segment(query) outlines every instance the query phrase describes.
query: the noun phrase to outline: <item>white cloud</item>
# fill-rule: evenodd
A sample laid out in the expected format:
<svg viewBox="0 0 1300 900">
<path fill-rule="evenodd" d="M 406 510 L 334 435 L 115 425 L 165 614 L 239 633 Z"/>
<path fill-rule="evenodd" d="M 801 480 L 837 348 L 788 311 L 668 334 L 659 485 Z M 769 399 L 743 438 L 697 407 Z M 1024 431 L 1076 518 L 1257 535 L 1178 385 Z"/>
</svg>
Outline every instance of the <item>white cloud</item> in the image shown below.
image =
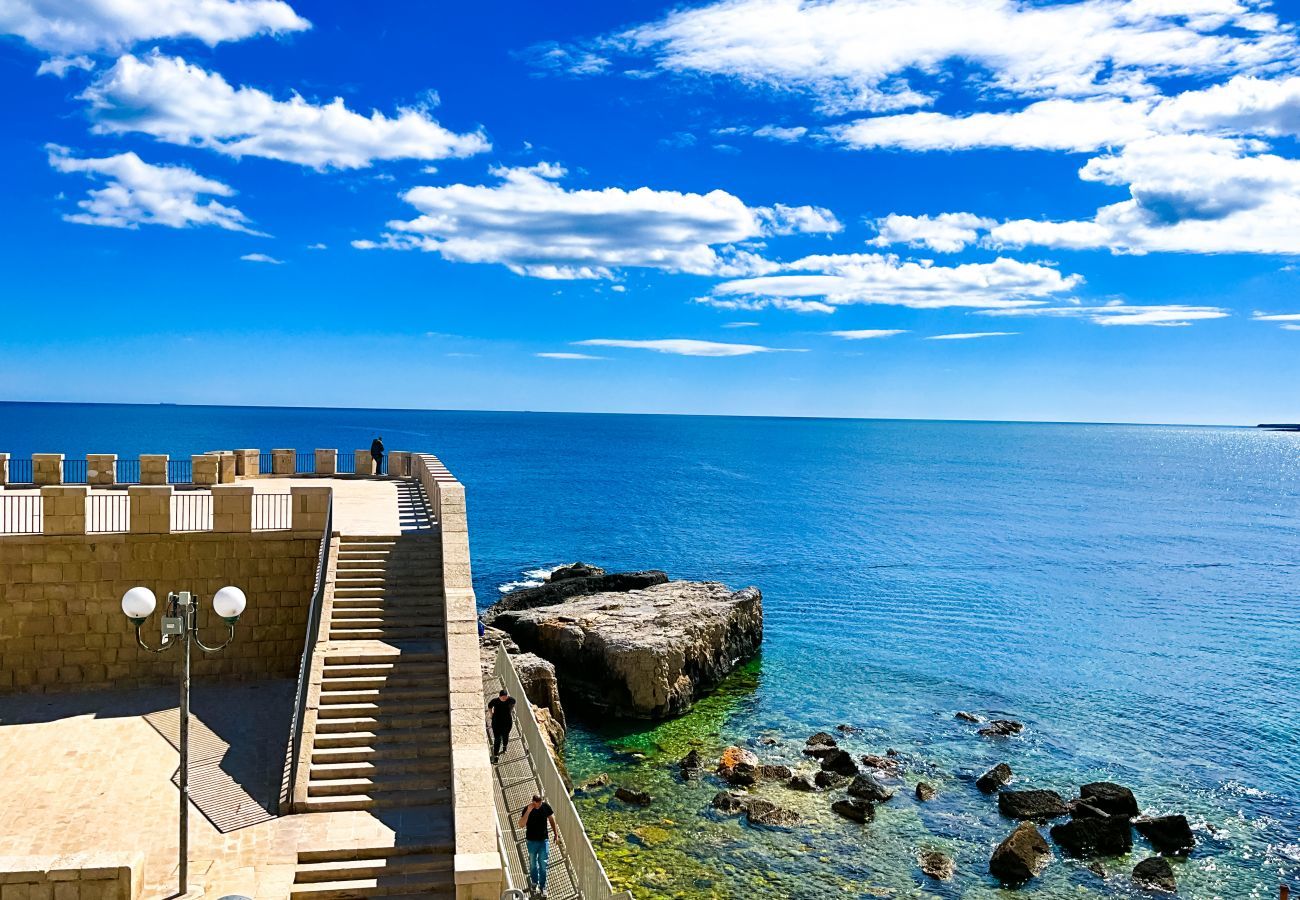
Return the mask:
<svg viewBox="0 0 1300 900">
<path fill-rule="evenodd" d="M 627 290 L 625 285 L 619 284 L 615 284 L 610 287 L 611 291 L 619 293 L 623 293 Z"/>
<path fill-rule="evenodd" d="M 866 243 L 875 246 L 888 246 L 894 244 L 905 244 L 913 248 L 926 247 L 937 252 L 950 253 L 958 252 L 977 241 L 981 230 L 986 230 L 995 225 L 997 221 L 969 213 L 957 212 L 931 216 L 927 215 L 915 216 L 892 214 L 873 221 L 878 235 Z"/>
<path fill-rule="evenodd" d="M 1080 275 L 1065 275 L 1050 266 L 1002 258 L 989 263 L 969 263 L 956 266 L 938 266 L 927 260 L 906 262 L 893 255 L 875 254 L 814 255 L 782 265 L 782 270 L 796 273 L 739 279 L 720 283 L 703 302 L 725 308 L 757 308 L 782 301 L 816 302 L 828 312 L 839 306 L 854 304 L 882 304 L 924 309 L 959 307 L 979 309 L 1024 307 L 1043 304 L 1047 298 L 1067 293 L 1083 281 Z"/>
<path fill-rule="evenodd" d="M 1300 313 L 1274 314 L 1266 314 L 1258 311 L 1252 314 L 1252 320 L 1257 321 L 1280 322 L 1300 322 Z"/>
<path fill-rule="evenodd" d="M 310 23 L 294 12 L 290 4 L 276 0 L 69 0 L 4 0 L 0 5 L 0 33 L 17 35 L 38 49 L 64 55 L 86 52 L 113 52 L 125 49 L 138 42 L 182 38 L 195 39 L 209 45 L 267 34 L 281 34 L 311 28 Z"/>
<path fill-rule="evenodd" d="M 59 78 L 64 78 L 67 72 L 74 69 L 91 71 L 95 65 L 94 61 L 84 54 L 75 56 L 62 56 L 49 58 L 41 62 L 37 69 L 36 75 L 51 74 Z"/>
<path fill-rule="evenodd" d="M 243 261 L 279 265 L 283 265 L 283 260 L 278 259 L 263 253 L 249 253 L 241 256 L 240 259 Z"/>
<path fill-rule="evenodd" d="M 402 197 L 421 213 L 415 220 L 389 222 L 382 240 L 353 241 L 358 249 L 418 249 L 435 252 L 451 261 L 502 264 L 519 274 L 548 279 L 612 278 L 617 269 L 632 267 L 727 277 L 774 269 L 776 264 L 733 245 L 764 236 L 802 231 L 825 231 L 840 227 L 830 212 L 812 207 L 750 207 L 731 194 L 718 190 L 705 194 L 660 191 L 645 187 L 634 189 L 568 190 L 555 182 L 566 173 L 561 166 L 543 163 L 527 168 L 497 168 L 492 173 L 500 182 L 492 186 L 460 184 L 412 188 Z"/>
<path fill-rule="evenodd" d="M 773 352 L 807 352 L 801 349 L 773 348 L 759 345 L 717 342 L 688 339 L 635 340 L 606 339 L 592 339 L 575 342 L 576 346 L 596 346 L 645 350 L 667 354 L 700 357 L 731 357 Z"/>
<path fill-rule="evenodd" d="M 1165 130 L 1190 130 L 1266 136 L 1300 135 L 1300 75 L 1269 80 L 1248 76 L 1238 76 L 1225 83 L 1201 90 L 1189 91 L 1161 102 L 1152 115 L 1153 120 Z"/>
<path fill-rule="evenodd" d="M 1300 324 L 1284 324 L 1280 326 L 1281 329 L 1289 331 L 1300 331 Z"/>
<path fill-rule="evenodd" d="M 952 333 L 928 336 L 924 340 L 968 340 L 1004 336 L 1013 336 L 1019 333 L 1011 332 L 973 332 L 971 333 Z"/>
<path fill-rule="evenodd" d="M 720 0 L 697 7 L 677 9 L 658 21 L 633 28 L 605 43 L 614 48 L 651 56 L 661 69 L 733 78 L 745 84 L 812 93 L 826 110 L 891 110 L 928 104 L 931 98 L 908 80 L 916 74 L 933 75 L 954 61 L 965 64 L 977 89 L 1033 97 L 1145 96 L 1153 91 L 1151 80 L 1175 76 L 1264 71 L 1282 67 L 1297 54 L 1293 38 L 1259 0 L 1085 0 L 1050 5 L 1009 0 L 828 0 L 812 3 L 795 0 Z"/>
<path fill-rule="evenodd" d="M 739 311 L 755 312 L 770 308 L 784 311 L 800 313 L 818 313 L 829 314 L 835 312 L 835 307 L 823 302 L 779 297 L 742 297 L 724 298 L 715 296 L 696 298 L 695 302 L 704 304 L 715 308 Z"/>
<path fill-rule="evenodd" d="M 200 176 L 192 170 L 181 166 L 159 166 L 146 163 L 132 152 L 101 158 L 79 158 L 70 156 L 67 148 L 48 144 L 49 163 L 55 170 L 66 173 L 80 173 L 107 181 L 104 187 L 90 190 L 87 198 L 78 202 L 79 213 L 63 215 L 64 220 L 77 223 L 131 229 L 146 223 L 178 228 L 212 225 L 223 229 L 257 235 L 242 212 L 213 199 L 200 202 L 199 196 L 230 197 L 236 192 L 223 183 Z"/>
<path fill-rule="evenodd" d="M 562 360 L 599 360 L 607 358 L 605 357 L 580 353 L 562 352 L 539 352 L 534 355 L 540 358 Z"/>
<path fill-rule="evenodd" d="M 827 334 L 849 340 L 866 340 L 886 338 L 908 333 L 908 330 L 894 329 L 867 329 L 863 330 L 852 330 L 832 331 Z"/>
<path fill-rule="evenodd" d="M 327 250 L 327 245 L 323 243 L 317 243 L 309 244 L 306 249 L 315 250 Z"/>
<path fill-rule="evenodd" d="M 796 142 L 809 132 L 807 128 L 802 126 L 784 127 L 769 124 L 758 128 L 752 132 L 753 136 L 788 143 Z"/>
<path fill-rule="evenodd" d="M 436 123 L 424 109 L 399 109 L 393 118 L 373 110 L 368 117 L 347 108 L 341 98 L 319 106 L 295 94 L 282 101 L 254 87 L 233 87 L 219 74 L 156 52 L 144 58 L 126 54 L 80 95 L 90 103 L 97 133 L 143 132 L 168 143 L 208 148 L 234 157 L 255 156 L 297 163 L 318 169 L 367 167 L 377 160 L 464 157 L 490 149 L 482 133 L 456 134 Z"/>
<path fill-rule="evenodd" d="M 1120 301 L 1114 301 L 1105 305 L 1095 306 L 1039 307 L 1016 310 L 997 310 L 983 311 L 978 314 L 992 316 L 1080 318 L 1102 326 L 1132 326 L 1185 327 L 1196 321 L 1219 319 L 1230 316 L 1229 310 L 1217 307 L 1174 304 L 1152 305 L 1129 305 Z"/>
<path fill-rule="evenodd" d="M 738 321 L 725 323 L 721 327 L 730 329 L 756 327 L 759 327 L 760 323 L 758 322 L 746 321 Z"/>
</svg>

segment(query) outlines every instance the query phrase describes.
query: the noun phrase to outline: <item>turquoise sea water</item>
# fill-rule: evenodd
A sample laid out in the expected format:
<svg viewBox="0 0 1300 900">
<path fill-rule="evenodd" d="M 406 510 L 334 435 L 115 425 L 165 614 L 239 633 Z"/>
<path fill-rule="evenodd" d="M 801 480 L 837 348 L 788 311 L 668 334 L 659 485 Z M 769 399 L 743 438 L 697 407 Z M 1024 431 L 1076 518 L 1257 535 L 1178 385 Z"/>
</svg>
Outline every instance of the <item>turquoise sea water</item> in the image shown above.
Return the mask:
<svg viewBox="0 0 1300 900">
<path fill-rule="evenodd" d="M 379 432 L 391 449 L 432 449 L 468 486 L 477 591 L 483 606 L 526 572 L 579 558 L 614 569 L 660 567 L 674 576 L 759 585 L 766 599 L 764 652 L 690 715 L 656 727 L 577 720 L 567 755 L 577 780 L 603 770 L 656 796 L 649 810 L 628 809 L 599 794 L 579 801 L 613 877 L 644 897 L 990 896 L 1000 891 L 985 873 L 990 850 L 1011 828 L 971 779 L 998 760 L 1011 763 L 1020 785 L 1070 791 L 1101 777 L 1128 783 L 1151 812 L 1187 812 L 1197 825 L 1198 851 L 1176 867 L 1183 897 L 1274 897 L 1280 880 L 1300 881 L 1300 605 L 1300 435 L 1225 428 L 378 411 L 0 404 L 0 449 L 12 452 L 196 452 L 217 447 L 363 447 Z M 762 793 L 805 814 L 808 824 L 788 831 L 763 831 L 707 811 L 714 784 L 682 785 L 671 764 L 693 746 L 705 753 L 768 736 L 779 743 L 755 748 L 768 760 L 796 763 L 806 735 L 843 722 L 865 730 L 847 743 L 860 752 L 902 751 L 910 762 L 908 786 L 923 776 L 940 788 L 939 799 L 923 806 L 900 794 L 863 830 L 829 814 L 830 797 L 763 788 Z M 1053 898 L 1129 895 L 1126 871 L 1147 852 L 1140 839 L 1130 860 L 1107 860 L 1107 880 L 1062 859 L 1021 893 Z M 952 718 L 957 709 L 1017 718 L 1029 726 L 1022 738 L 993 743 Z M 953 853 L 959 873 L 951 884 L 928 882 L 914 864 L 918 850 L 933 847 Z"/>
</svg>

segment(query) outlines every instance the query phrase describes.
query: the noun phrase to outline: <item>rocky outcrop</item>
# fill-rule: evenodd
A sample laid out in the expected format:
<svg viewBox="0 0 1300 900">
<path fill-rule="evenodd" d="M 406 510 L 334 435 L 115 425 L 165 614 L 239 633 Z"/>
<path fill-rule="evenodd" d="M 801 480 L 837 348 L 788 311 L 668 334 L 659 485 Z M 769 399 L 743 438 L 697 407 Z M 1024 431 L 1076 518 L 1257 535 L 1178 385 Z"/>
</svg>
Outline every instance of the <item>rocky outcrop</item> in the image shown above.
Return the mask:
<svg viewBox="0 0 1300 900">
<path fill-rule="evenodd" d="M 958 711 L 953 715 L 956 719 L 972 723 L 979 723 L 983 721 L 982 717 L 966 711 Z"/>
<path fill-rule="evenodd" d="M 1173 893 L 1177 892 L 1177 884 L 1171 863 L 1163 857 L 1151 857 L 1138 863 L 1132 871 L 1133 881 L 1140 886 L 1152 890 Z"/>
<path fill-rule="evenodd" d="M 838 800 L 833 803 L 831 808 L 833 812 L 842 817 L 861 824 L 873 820 L 875 815 L 875 808 L 873 804 L 863 799 L 856 798 Z"/>
<path fill-rule="evenodd" d="M 883 802 L 889 800 L 894 794 L 893 790 L 884 786 L 873 775 L 859 775 L 853 779 L 847 790 L 850 795 L 875 803 Z"/>
<path fill-rule="evenodd" d="M 742 794 L 736 794 L 731 792 L 723 791 L 715 794 L 711 801 L 711 806 L 724 814 L 733 815 L 742 813 L 746 810 L 749 798 Z"/>
<path fill-rule="evenodd" d="M 789 766 L 782 764 L 764 764 L 759 766 L 758 774 L 761 779 L 771 781 L 788 781 L 795 776 L 793 771 Z"/>
<path fill-rule="evenodd" d="M 924 874 L 933 879 L 944 881 L 951 880 L 955 873 L 955 865 L 953 860 L 943 852 L 931 850 L 922 852 L 918 859 L 919 866 Z"/>
<path fill-rule="evenodd" d="M 579 561 L 555 568 L 547 578 L 547 582 L 554 583 L 578 578 L 603 576 L 607 572 L 602 568 Z"/>
<path fill-rule="evenodd" d="M 692 748 L 678 763 L 678 767 L 681 777 L 686 780 L 698 777 L 702 768 L 702 759 L 698 751 Z"/>
<path fill-rule="evenodd" d="M 759 768 L 760 763 L 758 757 L 750 751 L 736 746 L 731 746 L 724 750 L 717 768 L 718 775 L 725 781 L 735 786 L 751 786 L 758 780 Z"/>
<path fill-rule="evenodd" d="M 1057 792 L 1049 790 L 1024 790 L 1020 791 L 1002 791 L 998 797 L 999 810 L 1003 815 L 1013 819 L 1043 821 L 1068 815 L 1069 810 L 1063 799 Z"/>
<path fill-rule="evenodd" d="M 822 790 L 828 790 L 837 788 L 847 784 L 850 780 L 848 776 L 842 775 L 835 773 L 822 770 L 816 773 L 814 780 L 815 785 Z"/>
<path fill-rule="evenodd" d="M 806 774 L 796 774 L 789 779 L 786 786 L 792 790 L 803 792 L 815 792 L 819 790 L 818 786 L 812 777 Z"/>
<path fill-rule="evenodd" d="M 823 770 L 847 777 L 855 776 L 860 772 L 857 764 L 849 753 L 841 749 L 836 748 L 820 758 L 820 763 Z"/>
<path fill-rule="evenodd" d="M 578 575 L 556 579 L 553 572 L 550 580 L 539 586 L 517 590 L 505 594 L 481 616 L 485 624 L 501 627 L 496 620 L 504 613 L 552 606 L 573 598 L 604 593 L 619 593 L 642 589 L 668 582 L 666 573 L 656 570 L 626 573 L 605 573 L 600 569 L 600 574 Z"/>
<path fill-rule="evenodd" d="M 1052 857 L 1050 847 L 1036 827 L 1031 822 L 1023 822 L 994 850 L 990 862 L 990 873 L 1006 884 L 1017 885 L 1028 881 L 1042 872 L 1050 862 Z"/>
<path fill-rule="evenodd" d="M 1131 818 L 1137 816 L 1139 811 L 1138 804 L 1132 791 L 1126 787 L 1112 782 L 1094 782 L 1082 786 L 1080 790 L 1080 799 L 1085 803 L 1110 815 L 1123 815 Z"/>
<path fill-rule="evenodd" d="M 915 797 L 920 802 L 926 802 L 932 799 L 936 796 L 936 790 L 933 786 L 926 782 L 922 781 L 917 783 L 915 790 Z"/>
<path fill-rule="evenodd" d="M 1009 765 L 1005 763 L 999 763 L 978 778 L 976 784 L 979 790 L 985 793 L 992 793 L 1011 781 L 1013 774 Z"/>
<path fill-rule="evenodd" d="M 616 789 L 615 794 L 616 799 L 628 804 L 642 807 L 646 807 L 650 805 L 652 801 L 651 795 L 647 792 L 636 789 L 621 786 Z"/>
<path fill-rule="evenodd" d="M 801 817 L 797 812 L 780 807 L 770 801 L 761 798 L 748 801 L 745 812 L 748 822 L 753 825 L 772 827 L 791 827 L 797 825 L 801 822 Z"/>
<path fill-rule="evenodd" d="M 1132 848 L 1132 833 L 1129 820 L 1126 816 L 1112 815 L 1099 818 L 1075 818 L 1068 822 L 1052 827 L 1050 833 L 1054 841 L 1071 855 L 1078 857 L 1107 856 L 1127 854 Z"/>
<path fill-rule="evenodd" d="M 983 728 L 979 729 L 977 733 L 984 736 L 999 737 L 1008 737 L 1020 734 L 1024 728 L 1023 724 L 1013 720 L 996 719 L 991 721 Z"/>
<path fill-rule="evenodd" d="M 1157 851 L 1163 854 L 1185 855 L 1195 847 L 1195 839 L 1187 818 L 1181 814 L 1156 817 L 1139 817 L 1132 822 L 1137 831 L 1148 840 Z"/>
<path fill-rule="evenodd" d="M 595 593 L 536 608 L 497 610 L 493 621 L 523 648 L 553 662 L 564 685 L 565 695 L 606 714 L 638 718 L 657 719 L 686 713 L 698 696 L 717 685 L 740 661 L 755 655 L 761 643 L 763 622 L 761 593 L 753 587 L 734 592 L 718 582 L 669 582 L 623 593 Z M 556 587 L 584 583 L 592 579 L 576 578 L 557 583 Z"/>
</svg>

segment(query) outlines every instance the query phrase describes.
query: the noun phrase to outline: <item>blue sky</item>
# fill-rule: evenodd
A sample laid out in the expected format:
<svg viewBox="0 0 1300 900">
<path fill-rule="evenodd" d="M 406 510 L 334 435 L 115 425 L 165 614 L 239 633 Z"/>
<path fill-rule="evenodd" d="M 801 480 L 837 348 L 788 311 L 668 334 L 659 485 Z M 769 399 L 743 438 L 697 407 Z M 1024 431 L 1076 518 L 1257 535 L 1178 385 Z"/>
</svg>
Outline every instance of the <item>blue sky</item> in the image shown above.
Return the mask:
<svg viewBox="0 0 1300 900">
<path fill-rule="evenodd" d="M 1300 51 L 1295 6 L 1243 0 L 1016 2 L 1009 0 L 726 0 L 677 6 L 658 4 L 348 4 L 269 0 L 9 0 L 0 6 L 0 86 L 11 100 L 0 142 L 6 221 L 0 367 L 5 399 L 1230 423 L 1300 419 L 1295 387 L 1300 380 Z"/>
</svg>

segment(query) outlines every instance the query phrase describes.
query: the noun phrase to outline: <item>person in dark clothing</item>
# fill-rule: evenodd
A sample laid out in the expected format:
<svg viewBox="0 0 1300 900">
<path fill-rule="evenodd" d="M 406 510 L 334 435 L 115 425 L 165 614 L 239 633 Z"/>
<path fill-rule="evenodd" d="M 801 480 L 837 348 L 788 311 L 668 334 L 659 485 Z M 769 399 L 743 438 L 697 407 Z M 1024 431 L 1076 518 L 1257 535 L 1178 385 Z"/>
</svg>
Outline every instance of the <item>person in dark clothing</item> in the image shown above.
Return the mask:
<svg viewBox="0 0 1300 900">
<path fill-rule="evenodd" d="M 523 809 L 518 825 L 524 827 L 529 860 L 529 889 L 536 887 L 539 897 L 546 900 L 547 866 L 549 853 L 548 836 L 548 824 L 557 841 L 559 840 L 558 828 L 553 817 L 553 810 L 540 795 L 534 795 L 531 802 Z"/>
<path fill-rule="evenodd" d="M 492 762 L 496 762 L 498 758 L 506 752 L 509 737 L 513 722 L 512 715 L 517 701 L 503 688 L 497 697 L 488 703 L 488 711 L 493 739 Z"/>
<path fill-rule="evenodd" d="M 374 462 L 374 474 L 378 475 L 383 474 L 383 459 L 385 451 L 381 436 L 377 436 L 373 441 L 370 450 L 372 458 Z"/>
</svg>

